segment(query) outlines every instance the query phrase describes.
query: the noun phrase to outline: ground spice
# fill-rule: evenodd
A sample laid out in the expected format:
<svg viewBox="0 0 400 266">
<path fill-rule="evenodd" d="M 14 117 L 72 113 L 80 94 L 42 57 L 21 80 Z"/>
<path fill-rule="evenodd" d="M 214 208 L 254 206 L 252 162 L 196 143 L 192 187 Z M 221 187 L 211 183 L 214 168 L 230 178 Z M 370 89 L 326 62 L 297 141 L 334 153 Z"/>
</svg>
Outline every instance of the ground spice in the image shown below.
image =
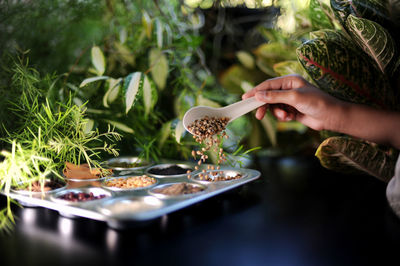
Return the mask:
<svg viewBox="0 0 400 266">
<path fill-rule="evenodd" d="M 174 195 L 174 196 L 178 195 L 191 194 L 199 192 L 204 190 L 204 188 L 199 186 L 184 182 L 182 183 L 178 183 L 162 188 L 157 188 L 153 190 L 154 193 L 158 193 L 166 195 Z"/>
<path fill-rule="evenodd" d="M 152 174 L 161 175 L 178 175 L 187 173 L 187 171 L 192 171 L 185 168 L 183 168 L 177 165 L 174 165 L 163 168 L 159 168 L 157 167 L 149 169 L 148 173 Z"/>
</svg>

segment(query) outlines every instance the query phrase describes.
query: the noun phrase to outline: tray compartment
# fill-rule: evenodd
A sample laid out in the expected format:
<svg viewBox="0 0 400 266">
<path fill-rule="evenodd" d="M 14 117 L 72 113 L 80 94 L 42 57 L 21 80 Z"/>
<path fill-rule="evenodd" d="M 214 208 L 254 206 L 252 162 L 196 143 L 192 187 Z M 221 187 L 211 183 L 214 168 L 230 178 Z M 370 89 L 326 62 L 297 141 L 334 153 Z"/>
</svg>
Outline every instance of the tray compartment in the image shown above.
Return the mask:
<svg viewBox="0 0 400 266">
<path fill-rule="evenodd" d="M 176 182 L 174 183 L 168 183 L 160 185 L 157 186 L 149 190 L 149 194 L 153 195 L 159 198 L 177 198 L 192 197 L 202 193 L 206 193 L 207 191 L 207 186 L 200 184 L 199 184 L 192 182 Z M 189 188 L 186 186 L 190 186 L 193 190 L 193 188 L 200 189 L 199 191 L 191 192 L 187 190 Z M 163 192 L 159 190 L 164 190 L 167 189 L 167 191 L 163 193 Z M 171 190 L 173 189 L 174 191 Z"/>
<path fill-rule="evenodd" d="M 187 172 L 189 169 L 192 173 L 195 172 L 194 167 L 193 165 L 187 164 L 181 164 L 183 163 L 178 164 L 168 163 L 164 163 L 166 164 L 161 164 L 155 165 L 146 169 L 145 173 L 150 176 L 152 176 L 158 178 L 186 178 L 187 176 Z M 174 171 L 174 167 L 179 168 L 175 170 L 180 170 L 181 168 L 183 173 L 179 174 L 175 173 L 167 173 L 169 172 L 167 171 L 172 172 Z M 163 169 L 165 173 L 159 173 L 163 171 Z"/>
</svg>

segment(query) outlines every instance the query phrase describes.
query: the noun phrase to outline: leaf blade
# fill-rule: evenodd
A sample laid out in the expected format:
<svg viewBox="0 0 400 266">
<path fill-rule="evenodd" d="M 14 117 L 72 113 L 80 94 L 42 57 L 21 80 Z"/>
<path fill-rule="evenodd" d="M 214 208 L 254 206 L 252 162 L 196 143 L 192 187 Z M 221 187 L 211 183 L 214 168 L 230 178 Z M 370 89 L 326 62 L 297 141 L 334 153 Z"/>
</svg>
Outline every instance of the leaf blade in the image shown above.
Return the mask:
<svg viewBox="0 0 400 266">
<path fill-rule="evenodd" d="M 166 56 L 160 49 L 156 48 L 152 48 L 149 53 L 150 72 L 153 79 L 159 89 L 162 90 L 165 88 L 169 70 L 168 61 L 167 57 Z"/>
<path fill-rule="evenodd" d="M 141 84 L 142 73 L 140 72 L 135 72 L 131 74 L 125 79 L 125 95 L 124 93 L 125 99 L 125 103 L 126 111 L 125 109 L 126 115 L 133 106 L 135 102 L 135 100 Z"/>
<path fill-rule="evenodd" d="M 391 62 L 394 57 L 395 53 L 395 45 L 394 41 L 387 30 L 385 29 L 377 23 L 366 19 L 358 18 L 352 15 L 349 15 L 346 21 L 347 28 L 349 29 L 349 33 L 358 46 L 366 52 L 377 64 L 382 73 L 387 73 L 386 69 Z"/>
<path fill-rule="evenodd" d="M 103 75 L 105 71 L 105 64 L 106 66 L 104 54 L 98 46 L 93 46 L 91 50 L 91 57 L 92 63 L 96 70 L 98 75 L 99 76 Z"/>
</svg>

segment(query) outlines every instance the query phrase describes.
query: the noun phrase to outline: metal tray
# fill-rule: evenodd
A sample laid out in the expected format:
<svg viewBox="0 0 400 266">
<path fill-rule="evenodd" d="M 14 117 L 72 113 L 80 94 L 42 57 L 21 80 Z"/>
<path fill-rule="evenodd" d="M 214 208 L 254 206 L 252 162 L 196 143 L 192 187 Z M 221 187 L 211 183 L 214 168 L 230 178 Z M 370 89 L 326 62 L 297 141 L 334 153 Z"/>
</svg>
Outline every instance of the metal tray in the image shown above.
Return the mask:
<svg viewBox="0 0 400 266">
<path fill-rule="evenodd" d="M 33 206 L 42 207 L 58 211 L 61 215 L 72 218 L 79 217 L 83 217 L 106 222 L 110 227 L 118 229 L 123 229 L 133 223 L 155 219 L 167 214 L 189 206 L 242 185 L 255 180 L 260 177 L 260 172 L 252 169 L 223 167 L 219 170 L 231 172 L 240 172 L 243 176 L 238 179 L 226 181 L 203 182 L 194 178 L 188 179 L 186 175 L 170 176 L 167 178 L 157 178 L 157 184 L 136 190 L 113 190 L 103 186 L 100 188 L 88 187 L 79 189 L 85 191 L 98 190 L 109 191 L 108 197 L 102 199 L 83 202 L 79 204 L 67 204 L 58 200 L 54 200 L 55 193 L 51 193 L 47 194 L 43 197 L 31 197 L 28 195 L 12 192 L 10 193 L 10 197 L 18 201 L 21 201 Z M 198 193 L 170 196 L 162 196 L 153 192 L 156 188 L 179 182 L 184 182 L 196 184 L 206 188 Z M 63 190 L 68 191 L 68 187 L 57 191 L 57 195 L 63 194 Z M 199 170 L 206 169 L 207 165 L 202 165 Z"/>
</svg>

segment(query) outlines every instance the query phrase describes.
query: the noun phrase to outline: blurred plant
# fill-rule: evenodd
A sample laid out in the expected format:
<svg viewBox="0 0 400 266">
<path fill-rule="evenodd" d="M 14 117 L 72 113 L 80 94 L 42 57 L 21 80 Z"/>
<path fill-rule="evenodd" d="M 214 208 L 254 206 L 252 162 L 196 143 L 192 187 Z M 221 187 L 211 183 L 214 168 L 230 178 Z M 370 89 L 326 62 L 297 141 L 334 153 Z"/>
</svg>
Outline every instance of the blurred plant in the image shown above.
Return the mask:
<svg viewBox="0 0 400 266">
<path fill-rule="evenodd" d="M 121 152 L 126 153 L 146 154 L 156 160 L 161 156 L 165 158 L 189 158 L 191 147 L 196 144 L 188 133 L 184 130 L 181 120 L 186 110 L 195 105 L 205 105 L 217 107 L 235 101 L 237 96 L 229 94 L 219 87 L 205 64 L 205 58 L 199 46 L 202 40 L 199 31 L 204 22 L 202 13 L 176 1 L 165 2 L 153 1 L 137 1 L 128 4 L 122 1 L 109 1 L 107 16 L 110 34 L 100 46 L 93 46 L 90 53 L 92 64 L 88 71 L 91 75 L 82 81 L 79 87 L 67 82 L 66 91 L 73 90 L 77 92 L 75 102 L 87 102 L 87 111 L 91 118 L 97 122 L 99 127 L 109 123 L 125 136 Z M 237 120 L 236 125 L 247 126 L 243 121 Z M 147 152 L 150 146 L 153 152 Z"/>
<path fill-rule="evenodd" d="M 241 94 L 251 89 L 256 85 L 267 79 L 283 75 L 292 74 L 300 74 L 310 81 L 312 81 L 297 59 L 296 48 L 307 38 L 307 34 L 317 28 L 317 23 L 321 26 L 328 25 L 332 28 L 334 27 L 329 20 L 326 22 L 326 16 L 323 14 L 317 22 L 315 12 L 321 12 L 318 6 L 311 8 L 308 1 L 274 1 L 276 5 L 280 7 L 280 13 L 273 24 L 265 26 L 261 23 L 258 27 L 259 35 L 263 36 L 265 42 L 250 51 L 246 50 L 240 50 L 236 52 L 237 63 L 229 67 L 220 77 L 221 84 L 231 92 Z M 283 123 L 278 121 L 268 112 L 267 115 L 259 122 L 253 116 L 249 117 L 252 127 L 252 137 L 247 139 L 247 144 L 250 148 L 260 146 L 269 146 L 269 154 L 290 154 L 302 152 L 315 145 L 315 137 L 306 127 L 296 122 Z"/>
</svg>

